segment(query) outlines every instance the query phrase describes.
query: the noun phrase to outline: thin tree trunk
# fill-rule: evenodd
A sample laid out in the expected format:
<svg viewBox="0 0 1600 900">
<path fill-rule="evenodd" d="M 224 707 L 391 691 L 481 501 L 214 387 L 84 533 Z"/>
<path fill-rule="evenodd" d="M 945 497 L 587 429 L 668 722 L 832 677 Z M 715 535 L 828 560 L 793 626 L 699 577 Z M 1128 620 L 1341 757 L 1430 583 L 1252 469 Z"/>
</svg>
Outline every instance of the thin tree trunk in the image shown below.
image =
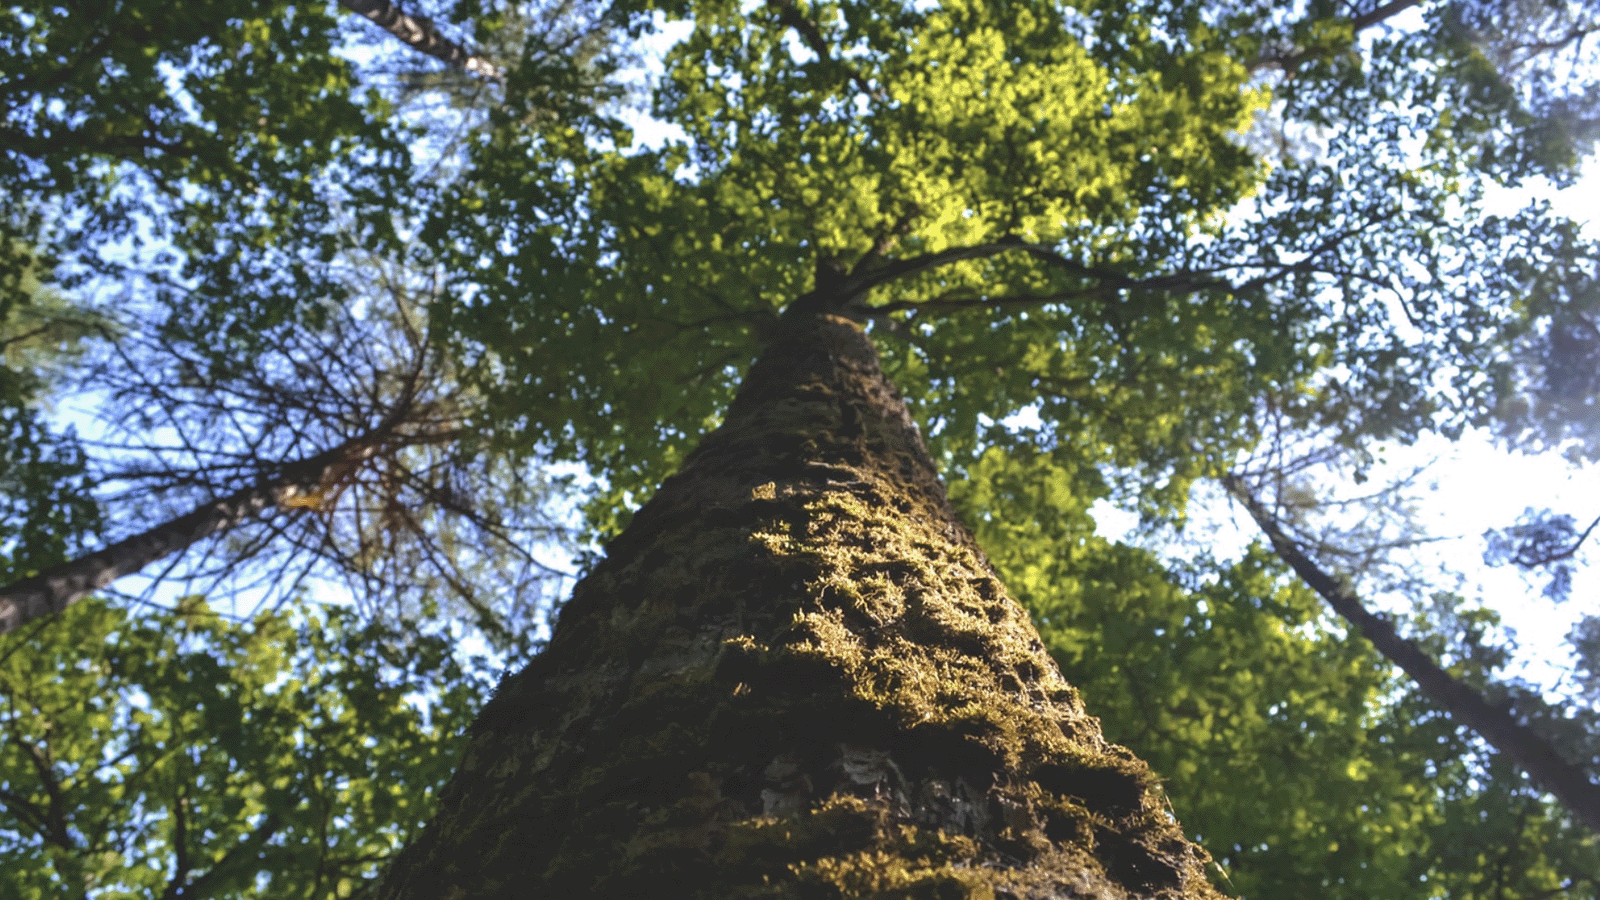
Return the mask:
<svg viewBox="0 0 1600 900">
<path fill-rule="evenodd" d="M 1308 558 L 1293 540 L 1285 534 L 1276 519 L 1235 475 L 1225 476 L 1224 485 L 1242 503 L 1284 561 L 1343 618 L 1355 627 L 1383 656 L 1409 675 L 1426 696 L 1520 767 L 1537 786 L 1553 795 L 1569 812 L 1600 835 L 1600 786 L 1589 780 L 1583 769 L 1567 761 L 1549 742 L 1511 716 L 1508 711 L 1491 705 L 1476 691 L 1451 676 L 1413 642 L 1400 635 L 1389 621 L 1367 610 L 1358 596 Z"/>
<path fill-rule="evenodd" d="M 36 618 L 61 612 L 69 605 L 120 578 L 139 571 L 153 562 L 182 551 L 199 540 L 274 509 L 304 506 L 295 502 L 315 493 L 342 470 L 376 453 L 380 445 L 368 436 L 287 465 L 280 473 L 104 548 L 53 567 L 37 575 L 0 588 L 0 635 L 9 632 Z"/>
<path fill-rule="evenodd" d="M 640 511 L 564 607 L 548 648 L 502 684 L 475 724 L 463 761 L 430 826 L 399 858 L 378 891 L 383 900 L 549 897 L 1108 897 L 1217 898 L 1204 876 L 1205 855 L 1182 837 L 1147 766 L 1104 738 L 955 514 L 904 404 L 881 374 L 870 342 L 853 322 L 825 314 L 788 316 L 746 379 L 724 422 Z"/>
<path fill-rule="evenodd" d="M 409 15 L 389 0 L 339 0 L 343 7 L 365 17 L 411 48 L 469 73 L 494 81 L 502 81 L 504 77 L 500 69 L 488 60 L 475 54 L 440 34 L 431 21 Z"/>
</svg>

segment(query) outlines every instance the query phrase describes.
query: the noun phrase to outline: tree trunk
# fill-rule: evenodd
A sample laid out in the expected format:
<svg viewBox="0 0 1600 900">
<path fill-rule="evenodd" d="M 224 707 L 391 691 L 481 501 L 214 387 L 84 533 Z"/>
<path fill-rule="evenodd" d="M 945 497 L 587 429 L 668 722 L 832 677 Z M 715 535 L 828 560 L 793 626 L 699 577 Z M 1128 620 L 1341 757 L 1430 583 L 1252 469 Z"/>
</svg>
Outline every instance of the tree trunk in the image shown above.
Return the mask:
<svg viewBox="0 0 1600 900">
<path fill-rule="evenodd" d="M 746 379 L 726 418 L 609 547 L 606 559 L 574 589 L 546 650 L 502 684 L 473 727 L 469 747 L 432 823 L 399 858 L 379 890 L 384 900 L 550 897 L 809 897 L 1216 898 L 1204 876 L 1205 854 L 1182 837 L 1147 766 L 1104 738 L 953 511 L 904 402 L 882 376 L 869 340 L 851 321 L 824 314 L 788 317 Z"/>
<path fill-rule="evenodd" d="M 502 81 L 504 77 L 498 67 L 488 60 L 471 52 L 440 34 L 430 20 L 409 15 L 389 0 L 340 0 L 341 5 L 349 10 L 365 17 L 414 50 L 440 60 L 451 66 L 493 81 Z"/>
<path fill-rule="evenodd" d="M 1539 788 L 1553 795 L 1571 814 L 1600 836 L 1600 786 L 1589 780 L 1582 768 L 1566 760 L 1544 737 L 1516 720 L 1508 710 L 1490 704 L 1480 693 L 1450 675 L 1412 641 L 1400 635 L 1388 620 L 1369 611 L 1359 597 L 1311 560 L 1283 530 L 1276 519 L 1236 475 L 1225 476 L 1224 485 L 1243 504 L 1284 561 L 1343 618 L 1357 629 L 1383 656 L 1411 677 L 1422 692 L 1461 725 L 1470 728 L 1524 771 Z"/>
<path fill-rule="evenodd" d="M 69 605 L 124 576 L 137 572 L 156 561 L 180 552 L 201 539 L 229 529 L 246 520 L 278 508 L 315 508 L 320 489 L 338 480 L 341 473 L 380 450 L 381 443 L 368 436 L 284 466 L 280 473 L 90 554 L 59 564 L 37 575 L 0 588 L 0 635 L 9 632 L 36 618 L 61 612 Z"/>
</svg>

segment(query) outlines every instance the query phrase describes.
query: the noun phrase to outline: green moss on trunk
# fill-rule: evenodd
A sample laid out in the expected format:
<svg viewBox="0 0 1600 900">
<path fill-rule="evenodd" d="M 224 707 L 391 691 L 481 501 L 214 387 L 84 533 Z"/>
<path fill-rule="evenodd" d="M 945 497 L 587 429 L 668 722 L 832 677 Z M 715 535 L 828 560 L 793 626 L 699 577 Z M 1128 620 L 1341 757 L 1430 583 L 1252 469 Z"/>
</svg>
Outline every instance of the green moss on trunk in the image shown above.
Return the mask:
<svg viewBox="0 0 1600 900">
<path fill-rule="evenodd" d="M 903 402 L 883 378 L 867 336 L 845 319 L 820 316 L 789 320 L 749 374 L 727 418 L 608 548 L 607 559 L 575 589 L 547 650 L 504 684 L 479 719 L 469 750 L 432 826 L 400 859 L 383 887 L 383 898 L 640 897 L 757 898 L 1215 897 L 1203 876 L 1204 857 L 1171 822 L 1149 770 L 1124 749 L 1107 743 L 954 513 Z"/>
</svg>

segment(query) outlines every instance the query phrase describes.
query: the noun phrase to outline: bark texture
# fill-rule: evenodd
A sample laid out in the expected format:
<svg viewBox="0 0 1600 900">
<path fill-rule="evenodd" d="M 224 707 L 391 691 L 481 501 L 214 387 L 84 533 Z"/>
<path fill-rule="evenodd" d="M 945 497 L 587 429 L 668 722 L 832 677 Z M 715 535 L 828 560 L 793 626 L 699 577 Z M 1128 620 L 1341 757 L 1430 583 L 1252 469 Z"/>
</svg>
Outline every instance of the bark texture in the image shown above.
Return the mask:
<svg viewBox="0 0 1600 900">
<path fill-rule="evenodd" d="M 1573 815 L 1600 836 L 1600 786 L 1590 780 L 1582 767 L 1564 758 L 1549 741 L 1516 719 L 1508 709 L 1491 704 L 1477 691 L 1453 677 L 1414 642 L 1399 634 L 1389 620 L 1368 610 L 1359 596 L 1312 561 L 1237 476 L 1225 476 L 1222 483 L 1241 501 L 1271 543 L 1279 556 L 1345 620 L 1354 626 L 1387 659 L 1409 675 L 1426 696 L 1516 764 L 1543 790 L 1552 794 Z"/>
<path fill-rule="evenodd" d="M 1205 855 L 1181 836 L 1146 765 L 1105 739 L 952 509 L 902 399 L 883 378 L 868 338 L 848 319 L 818 315 L 789 317 L 747 378 L 727 417 L 609 547 L 607 558 L 574 590 L 546 650 L 502 685 L 473 728 L 468 750 L 433 822 L 396 862 L 379 891 L 384 900 L 551 897 L 1215 898 L 1204 877 Z"/>
</svg>

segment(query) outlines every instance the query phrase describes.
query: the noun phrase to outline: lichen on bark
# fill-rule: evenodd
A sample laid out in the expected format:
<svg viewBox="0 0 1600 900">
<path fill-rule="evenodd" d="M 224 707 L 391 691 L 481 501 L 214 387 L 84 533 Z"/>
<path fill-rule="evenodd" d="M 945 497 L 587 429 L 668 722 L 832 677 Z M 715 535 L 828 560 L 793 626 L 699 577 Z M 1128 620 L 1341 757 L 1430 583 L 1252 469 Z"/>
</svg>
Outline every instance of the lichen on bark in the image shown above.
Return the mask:
<svg viewBox="0 0 1600 900">
<path fill-rule="evenodd" d="M 1183 838 L 1145 764 L 1105 739 L 954 512 L 904 404 L 882 375 L 867 335 L 847 319 L 820 315 L 788 317 L 747 377 L 726 418 L 642 509 L 565 606 L 548 648 L 502 686 L 478 720 L 467 752 L 431 826 L 401 857 L 382 886 L 383 898 L 635 897 L 1212 898 L 1203 853 Z"/>
</svg>

